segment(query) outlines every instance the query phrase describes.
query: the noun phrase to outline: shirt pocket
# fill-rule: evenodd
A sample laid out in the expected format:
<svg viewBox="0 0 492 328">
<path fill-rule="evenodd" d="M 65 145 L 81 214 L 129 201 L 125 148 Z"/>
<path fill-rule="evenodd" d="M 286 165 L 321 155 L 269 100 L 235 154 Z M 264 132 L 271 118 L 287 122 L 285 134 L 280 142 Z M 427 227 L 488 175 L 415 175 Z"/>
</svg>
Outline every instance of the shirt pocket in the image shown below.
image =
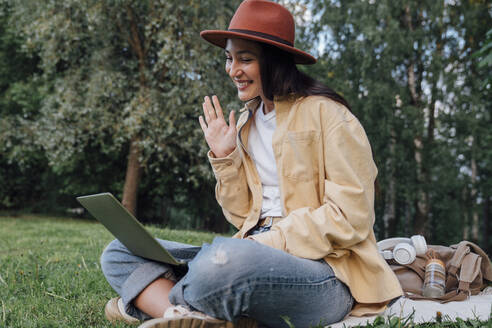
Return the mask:
<svg viewBox="0 0 492 328">
<path fill-rule="evenodd" d="M 288 131 L 283 140 L 282 145 L 282 175 L 288 178 L 299 180 L 312 180 L 318 173 L 318 162 L 320 138 L 320 133 L 317 131 L 304 131 L 296 132 Z"/>
</svg>

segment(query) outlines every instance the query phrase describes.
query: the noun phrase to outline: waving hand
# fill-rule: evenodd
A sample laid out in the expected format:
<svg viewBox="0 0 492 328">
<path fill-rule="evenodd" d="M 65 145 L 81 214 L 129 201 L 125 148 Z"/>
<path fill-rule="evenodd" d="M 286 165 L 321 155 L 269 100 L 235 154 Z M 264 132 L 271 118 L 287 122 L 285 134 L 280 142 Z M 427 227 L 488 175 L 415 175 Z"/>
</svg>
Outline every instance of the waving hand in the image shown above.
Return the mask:
<svg viewBox="0 0 492 328">
<path fill-rule="evenodd" d="M 236 124 L 234 115 L 234 111 L 231 111 L 229 118 L 229 126 L 226 122 L 224 118 L 222 109 L 218 99 L 214 94 L 211 101 L 210 97 L 206 96 L 202 105 L 205 119 L 201 116 L 199 118 L 199 122 L 204 134 L 207 143 L 216 157 L 225 157 L 234 151 L 236 147 Z"/>
</svg>

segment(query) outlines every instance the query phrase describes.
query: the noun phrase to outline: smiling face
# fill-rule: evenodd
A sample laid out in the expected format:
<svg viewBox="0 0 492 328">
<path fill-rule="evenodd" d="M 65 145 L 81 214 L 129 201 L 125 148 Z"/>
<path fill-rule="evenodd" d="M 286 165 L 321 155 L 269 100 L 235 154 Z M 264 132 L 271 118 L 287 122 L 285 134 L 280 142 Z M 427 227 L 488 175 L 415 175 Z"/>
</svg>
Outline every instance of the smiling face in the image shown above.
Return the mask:
<svg viewBox="0 0 492 328">
<path fill-rule="evenodd" d="M 225 50 L 226 58 L 226 63 L 225 68 L 227 73 L 233 81 L 237 88 L 238 92 L 238 96 L 241 101 L 246 101 L 259 96 L 263 97 L 260 69 L 260 64 L 261 48 L 259 44 L 255 42 L 242 39 L 228 39 Z"/>
</svg>

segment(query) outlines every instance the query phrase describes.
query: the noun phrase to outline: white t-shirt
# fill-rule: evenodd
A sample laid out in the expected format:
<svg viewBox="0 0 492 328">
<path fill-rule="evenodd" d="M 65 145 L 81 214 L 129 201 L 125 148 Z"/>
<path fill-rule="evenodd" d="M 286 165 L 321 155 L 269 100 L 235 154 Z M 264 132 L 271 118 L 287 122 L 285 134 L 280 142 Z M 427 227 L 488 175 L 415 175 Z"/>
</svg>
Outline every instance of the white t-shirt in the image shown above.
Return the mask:
<svg viewBox="0 0 492 328">
<path fill-rule="evenodd" d="M 262 208 L 260 218 L 264 218 L 270 216 L 282 216 L 279 182 L 274 154 L 272 144 L 273 134 L 276 127 L 276 112 L 273 110 L 265 115 L 263 109 L 264 105 L 263 101 L 257 110 L 250 128 L 248 139 L 248 151 L 251 155 L 256 166 L 262 185 L 263 195 Z"/>
</svg>

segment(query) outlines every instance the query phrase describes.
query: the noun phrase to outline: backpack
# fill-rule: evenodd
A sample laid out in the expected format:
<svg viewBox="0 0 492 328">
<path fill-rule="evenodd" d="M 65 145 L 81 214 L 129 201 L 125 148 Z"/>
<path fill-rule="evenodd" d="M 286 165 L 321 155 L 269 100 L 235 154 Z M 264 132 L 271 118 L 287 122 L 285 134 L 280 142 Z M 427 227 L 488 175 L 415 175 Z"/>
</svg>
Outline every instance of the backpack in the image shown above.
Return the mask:
<svg viewBox="0 0 492 328">
<path fill-rule="evenodd" d="M 467 300 L 470 295 L 476 295 L 492 281 L 492 265 L 487 255 L 480 247 L 473 243 L 468 241 L 463 241 L 457 244 L 449 246 L 429 245 L 428 249 L 437 254 L 439 259 L 445 263 L 446 274 L 445 287 L 445 294 L 440 297 L 431 298 L 422 296 L 422 291 L 425 274 L 425 267 L 427 260 L 426 256 L 417 255 L 414 261 L 408 264 L 399 264 L 393 259 L 387 260 L 389 265 L 396 275 L 407 298 L 418 300 L 433 300 L 442 303 Z"/>
</svg>

